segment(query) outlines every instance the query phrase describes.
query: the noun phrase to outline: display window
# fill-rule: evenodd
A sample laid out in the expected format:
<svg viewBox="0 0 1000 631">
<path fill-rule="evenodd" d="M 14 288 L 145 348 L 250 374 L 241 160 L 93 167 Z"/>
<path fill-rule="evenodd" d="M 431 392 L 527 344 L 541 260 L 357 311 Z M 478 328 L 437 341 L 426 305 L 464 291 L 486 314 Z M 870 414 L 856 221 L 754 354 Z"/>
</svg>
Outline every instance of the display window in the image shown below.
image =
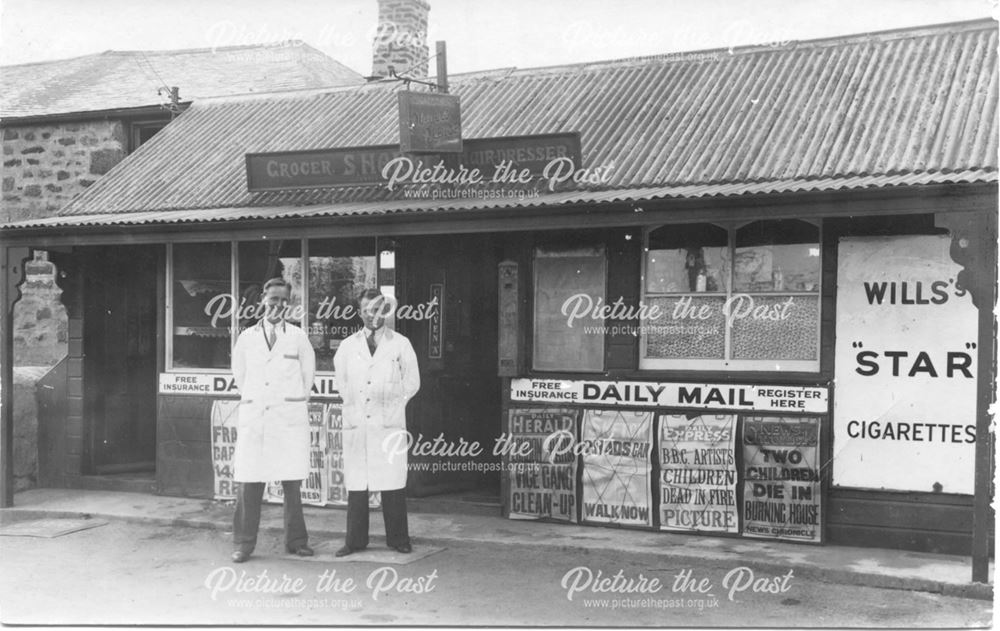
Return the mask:
<svg viewBox="0 0 1000 631">
<path fill-rule="evenodd" d="M 820 227 L 802 220 L 767 220 L 735 225 L 697 224 L 664 226 L 646 231 L 642 285 L 644 304 L 657 307 L 658 318 L 642 322 L 640 369 L 665 369 L 813 371 L 819 370 L 821 251 Z"/>
<path fill-rule="evenodd" d="M 171 288 L 167 305 L 167 370 L 227 371 L 231 364 L 231 348 L 240 332 L 258 321 L 263 314 L 260 304 L 264 284 L 271 278 L 283 278 L 292 286 L 283 319 L 305 329 L 317 355 L 317 371 L 333 371 L 332 358 L 341 341 L 362 326 L 355 302 L 363 288 L 377 286 L 380 272 L 375 238 L 362 239 L 305 239 L 179 244 L 168 245 L 168 284 Z"/>
</svg>

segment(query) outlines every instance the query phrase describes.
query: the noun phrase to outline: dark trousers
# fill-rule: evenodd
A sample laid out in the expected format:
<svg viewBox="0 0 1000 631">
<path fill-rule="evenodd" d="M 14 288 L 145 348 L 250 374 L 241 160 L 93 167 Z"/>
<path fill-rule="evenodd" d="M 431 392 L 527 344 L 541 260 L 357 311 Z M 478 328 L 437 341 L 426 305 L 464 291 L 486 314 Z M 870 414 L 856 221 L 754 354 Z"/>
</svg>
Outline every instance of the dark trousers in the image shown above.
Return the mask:
<svg viewBox="0 0 1000 631">
<path fill-rule="evenodd" d="M 381 498 L 387 546 L 394 547 L 410 543 L 406 508 L 405 489 L 381 491 Z M 346 545 L 352 549 L 359 550 L 367 547 L 369 540 L 369 520 L 368 491 L 348 491 L 348 497 Z"/>
<path fill-rule="evenodd" d="M 236 511 L 235 509 L 233 536 L 234 548 L 249 552 L 254 550 L 258 534 L 263 494 L 265 489 L 265 483 L 255 482 L 246 482 L 238 484 Z M 292 549 L 308 544 L 308 537 L 303 514 L 300 491 L 301 481 L 282 481 L 283 491 L 285 546 Z"/>
</svg>

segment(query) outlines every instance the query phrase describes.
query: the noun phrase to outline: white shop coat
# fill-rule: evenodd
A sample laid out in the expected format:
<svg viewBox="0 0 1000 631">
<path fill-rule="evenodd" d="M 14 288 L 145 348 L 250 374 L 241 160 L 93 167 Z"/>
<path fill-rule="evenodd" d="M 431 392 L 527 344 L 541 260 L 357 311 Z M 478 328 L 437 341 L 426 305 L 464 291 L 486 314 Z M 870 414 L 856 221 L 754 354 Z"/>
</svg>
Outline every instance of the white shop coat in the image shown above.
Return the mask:
<svg viewBox="0 0 1000 631">
<path fill-rule="evenodd" d="M 406 430 L 405 405 L 419 390 L 420 382 L 418 363 L 410 341 L 403 335 L 386 329 L 373 357 L 369 350 L 364 329 L 343 340 L 334 357 L 335 376 L 343 404 L 343 451 L 345 488 L 350 491 L 376 491 L 402 489 L 406 486 L 407 460 L 405 435 L 398 434 Z M 384 441 L 391 435 L 390 451 L 383 449 Z M 400 444 L 402 449 L 393 449 Z"/>
<path fill-rule="evenodd" d="M 283 332 L 279 331 L 274 348 L 268 349 L 263 323 L 259 323 L 241 332 L 233 351 L 233 373 L 241 398 L 238 414 L 237 437 L 234 455 L 234 480 L 240 482 L 266 482 L 284 480 L 303 480 L 308 476 L 310 465 L 310 432 L 307 405 L 313 382 L 315 367 L 315 355 L 307 334 L 298 327 L 286 322 Z"/>
</svg>

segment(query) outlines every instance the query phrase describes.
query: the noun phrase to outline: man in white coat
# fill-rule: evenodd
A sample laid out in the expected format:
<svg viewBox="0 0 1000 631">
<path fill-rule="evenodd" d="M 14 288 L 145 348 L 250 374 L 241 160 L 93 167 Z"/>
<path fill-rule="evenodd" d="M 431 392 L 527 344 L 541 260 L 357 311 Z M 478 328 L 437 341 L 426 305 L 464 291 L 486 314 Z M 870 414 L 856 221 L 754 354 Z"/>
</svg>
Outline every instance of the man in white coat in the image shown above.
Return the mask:
<svg viewBox="0 0 1000 631">
<path fill-rule="evenodd" d="M 369 541 L 369 491 L 380 491 L 388 547 L 404 553 L 411 552 L 405 501 L 407 457 L 395 448 L 406 429 L 405 405 L 419 391 L 420 379 L 416 356 L 409 339 L 384 327 L 385 315 L 395 306 L 393 298 L 381 295 L 377 289 L 368 289 L 361 296 L 359 302 L 364 328 L 342 341 L 334 357 L 335 376 L 343 403 L 343 443 L 344 481 L 348 494 L 346 545 L 335 553 L 339 557 L 364 549 Z"/>
<path fill-rule="evenodd" d="M 285 544 L 287 552 L 301 556 L 312 556 L 302 510 L 300 489 L 301 481 L 308 476 L 310 463 L 310 431 L 307 408 L 315 370 L 315 354 L 306 332 L 282 319 L 287 307 L 291 286 L 283 278 L 273 278 L 264 284 L 262 301 L 266 310 L 264 318 L 241 333 L 233 350 L 233 373 L 241 398 L 238 414 L 237 437 L 234 455 L 234 480 L 239 483 L 234 523 L 232 561 L 240 564 L 249 558 L 256 544 L 263 493 L 267 482 L 281 480 L 283 488 Z"/>
</svg>

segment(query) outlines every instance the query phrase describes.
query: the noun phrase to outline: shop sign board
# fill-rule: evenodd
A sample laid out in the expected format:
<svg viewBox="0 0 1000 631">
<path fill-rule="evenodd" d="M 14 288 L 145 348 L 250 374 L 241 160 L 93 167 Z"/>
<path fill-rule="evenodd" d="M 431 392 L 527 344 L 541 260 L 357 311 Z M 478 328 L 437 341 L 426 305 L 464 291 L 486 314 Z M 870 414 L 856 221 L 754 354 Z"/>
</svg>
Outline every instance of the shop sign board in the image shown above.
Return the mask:
<svg viewBox="0 0 1000 631">
<path fill-rule="evenodd" d="M 443 152 L 454 153 L 462 151 L 462 135 L 459 97 L 455 95 L 404 90 L 398 92 L 398 98 L 400 133 L 400 150 L 405 153 L 428 153 Z"/>
<path fill-rule="evenodd" d="M 589 409 L 584 411 L 581 431 L 582 477 L 582 518 L 584 522 L 644 526 L 652 526 L 651 469 L 651 456 L 653 437 L 653 411 L 623 411 L 604 409 Z"/>
<path fill-rule="evenodd" d="M 238 396 L 239 392 L 232 374 L 226 373 L 169 372 L 159 374 L 159 393 L 164 395 L 231 396 Z M 337 387 L 334 375 L 318 375 L 314 377 L 311 398 L 320 399 L 339 398 Z"/>
<path fill-rule="evenodd" d="M 686 408 L 714 410 L 737 410 L 771 412 L 826 414 L 828 407 L 828 393 L 826 387 L 778 386 L 773 385 L 701 384 L 639 381 L 604 381 L 537 379 L 520 378 L 511 380 L 511 401 L 547 403 L 560 405 L 575 404 L 667 408 Z"/>
<path fill-rule="evenodd" d="M 836 392 L 833 420 L 833 484 L 840 487 L 973 494 L 975 466 L 978 314 L 969 294 L 955 285 L 960 266 L 950 259 L 951 238 L 947 235 L 844 238 L 839 243 L 836 339 Z"/>
<path fill-rule="evenodd" d="M 576 485 L 577 456 L 574 448 L 577 443 L 577 410 L 554 408 L 509 409 L 506 431 L 500 439 L 508 474 L 508 514 L 511 519 L 548 519 L 577 523 Z"/>
<path fill-rule="evenodd" d="M 660 457 L 660 526 L 661 530 L 738 533 L 739 521 L 737 498 L 737 474 L 735 452 L 736 415 L 660 415 L 659 453 Z"/>
<path fill-rule="evenodd" d="M 425 172 L 416 167 L 432 171 L 439 164 L 443 165 L 446 156 L 457 154 L 435 153 L 422 154 L 408 158 L 395 145 L 382 145 L 328 149 L 246 154 L 247 185 L 250 192 L 310 188 L 330 188 L 350 186 L 389 184 L 393 179 L 417 183 L 414 177 L 405 178 L 399 177 L 408 169 L 412 175 Z M 579 134 L 574 132 L 517 137 L 470 139 L 463 142 L 463 149 L 457 156 L 458 167 L 448 170 L 449 178 L 466 181 L 475 168 L 484 180 L 510 183 L 511 174 L 518 174 L 526 169 L 530 178 L 547 177 L 561 180 L 565 170 L 571 166 L 575 169 L 582 168 Z M 437 181 L 431 174 L 427 173 L 427 181 Z"/>
<path fill-rule="evenodd" d="M 743 440 L 743 535 L 751 537 L 820 542 L 822 538 L 820 461 L 819 418 L 807 417 L 796 418 L 754 416 L 744 418 Z"/>
</svg>

